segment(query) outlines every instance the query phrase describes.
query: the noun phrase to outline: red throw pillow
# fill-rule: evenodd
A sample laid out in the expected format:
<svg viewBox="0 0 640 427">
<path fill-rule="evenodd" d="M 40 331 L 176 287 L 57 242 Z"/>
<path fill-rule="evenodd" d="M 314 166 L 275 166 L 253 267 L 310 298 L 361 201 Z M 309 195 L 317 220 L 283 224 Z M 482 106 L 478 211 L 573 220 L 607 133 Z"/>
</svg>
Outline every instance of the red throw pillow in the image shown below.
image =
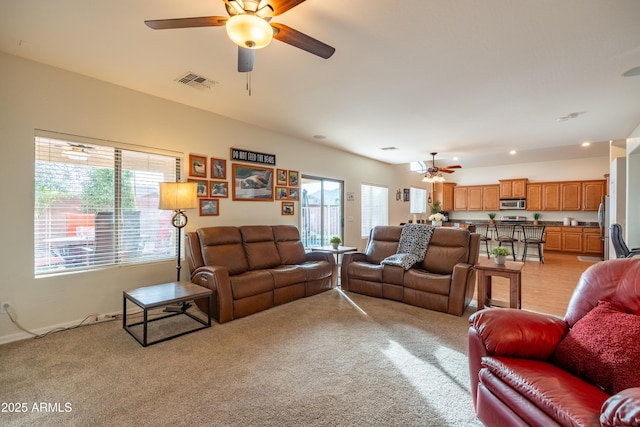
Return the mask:
<svg viewBox="0 0 640 427">
<path fill-rule="evenodd" d="M 553 363 L 601 387 L 609 394 L 615 394 L 625 389 L 640 386 L 640 316 L 626 313 L 623 308 L 609 302 L 601 301 L 598 305 L 577 322 L 557 347 L 552 358 Z"/>
</svg>

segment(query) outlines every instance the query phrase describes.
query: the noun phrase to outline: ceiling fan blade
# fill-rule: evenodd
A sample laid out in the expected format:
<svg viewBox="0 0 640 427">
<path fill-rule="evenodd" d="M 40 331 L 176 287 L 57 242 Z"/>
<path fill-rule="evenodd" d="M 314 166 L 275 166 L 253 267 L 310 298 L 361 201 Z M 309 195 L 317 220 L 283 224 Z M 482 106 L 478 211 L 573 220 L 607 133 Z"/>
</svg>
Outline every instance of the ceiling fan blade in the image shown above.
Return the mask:
<svg viewBox="0 0 640 427">
<path fill-rule="evenodd" d="M 332 56 L 335 51 L 335 48 L 296 30 L 286 25 L 278 23 L 271 23 L 272 28 L 274 28 L 274 33 L 273 37 L 278 40 L 296 47 L 323 58 L 327 59 Z"/>
<path fill-rule="evenodd" d="M 452 173 L 456 171 L 445 168 L 439 168 L 439 172 L 450 173 Z"/>
<path fill-rule="evenodd" d="M 184 28 L 199 27 L 222 26 L 226 24 L 228 17 L 212 16 L 208 16 L 206 17 L 180 18 L 174 19 L 146 20 L 144 24 L 153 29 L 171 29 Z"/>
<path fill-rule="evenodd" d="M 274 15 L 280 15 L 291 9 L 296 6 L 304 2 L 306 0 L 271 0 L 267 2 L 270 4 L 274 10 Z"/>
<path fill-rule="evenodd" d="M 460 165 L 450 165 L 452 166 L 447 166 L 444 168 L 451 169 L 459 169 L 463 167 Z"/>
<path fill-rule="evenodd" d="M 253 67 L 256 50 L 252 49 L 244 48 L 238 45 L 238 72 L 248 72 L 252 71 Z"/>
</svg>

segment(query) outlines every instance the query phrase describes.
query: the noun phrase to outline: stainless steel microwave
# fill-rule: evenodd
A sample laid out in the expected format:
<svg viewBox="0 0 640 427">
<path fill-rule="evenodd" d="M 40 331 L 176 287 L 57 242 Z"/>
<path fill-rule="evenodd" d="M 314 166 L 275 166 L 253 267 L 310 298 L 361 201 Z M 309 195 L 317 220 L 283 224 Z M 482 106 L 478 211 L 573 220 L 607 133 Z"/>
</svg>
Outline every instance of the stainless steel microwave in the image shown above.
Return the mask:
<svg viewBox="0 0 640 427">
<path fill-rule="evenodd" d="M 526 199 L 500 199 L 500 209 L 503 210 L 525 210 L 526 208 Z"/>
</svg>

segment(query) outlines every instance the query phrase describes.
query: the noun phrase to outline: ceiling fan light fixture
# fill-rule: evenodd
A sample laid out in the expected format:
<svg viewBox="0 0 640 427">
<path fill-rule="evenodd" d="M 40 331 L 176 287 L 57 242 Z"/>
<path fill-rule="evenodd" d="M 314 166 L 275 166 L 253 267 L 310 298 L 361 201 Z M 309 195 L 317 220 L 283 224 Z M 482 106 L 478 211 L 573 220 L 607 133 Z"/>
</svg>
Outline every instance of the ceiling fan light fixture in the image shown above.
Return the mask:
<svg viewBox="0 0 640 427">
<path fill-rule="evenodd" d="M 422 180 L 422 182 L 434 183 L 438 183 L 445 182 L 445 179 L 440 172 L 435 172 L 427 171 Z"/>
<path fill-rule="evenodd" d="M 226 28 L 228 35 L 232 41 L 243 48 L 258 49 L 266 47 L 272 39 L 273 35 L 273 30 L 269 23 L 263 19 L 252 14 L 243 14 L 233 16 L 226 22 Z"/>
</svg>

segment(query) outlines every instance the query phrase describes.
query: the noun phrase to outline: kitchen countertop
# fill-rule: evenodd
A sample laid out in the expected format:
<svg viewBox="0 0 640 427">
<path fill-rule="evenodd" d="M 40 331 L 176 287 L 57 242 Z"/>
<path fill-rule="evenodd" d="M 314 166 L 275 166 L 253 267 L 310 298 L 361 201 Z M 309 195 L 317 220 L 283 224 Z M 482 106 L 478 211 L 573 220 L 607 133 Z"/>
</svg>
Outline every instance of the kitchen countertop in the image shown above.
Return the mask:
<svg viewBox="0 0 640 427">
<path fill-rule="evenodd" d="M 548 227 L 568 227 L 599 228 L 599 224 L 596 222 L 581 221 L 575 226 L 565 226 L 562 221 L 542 221 L 538 220 L 538 225 L 544 225 Z M 454 219 L 448 222 L 443 224 L 444 225 L 454 226 L 455 223 L 468 225 L 469 224 L 487 224 L 490 222 L 487 220 L 463 220 L 457 221 Z M 505 222 L 498 220 L 493 220 L 497 224 L 504 224 L 527 225 L 534 225 L 532 220 L 529 221 L 516 223 L 512 222 Z"/>
</svg>

